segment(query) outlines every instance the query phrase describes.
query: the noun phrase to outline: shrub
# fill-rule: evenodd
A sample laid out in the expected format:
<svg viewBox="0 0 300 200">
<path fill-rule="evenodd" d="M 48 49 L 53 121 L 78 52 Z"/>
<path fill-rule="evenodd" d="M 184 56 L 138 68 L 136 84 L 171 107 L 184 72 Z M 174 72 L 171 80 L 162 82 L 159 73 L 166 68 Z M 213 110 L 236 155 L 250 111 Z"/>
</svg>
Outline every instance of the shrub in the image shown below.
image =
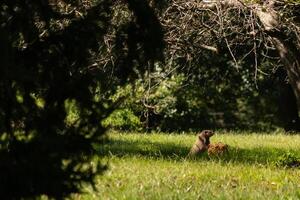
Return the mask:
<svg viewBox="0 0 300 200">
<path fill-rule="evenodd" d="M 119 110 L 115 110 L 109 117 L 104 120 L 103 120 L 102 124 L 104 127 L 108 127 L 117 129 L 126 130 L 137 130 L 141 129 L 141 124 L 140 120 L 131 110 L 127 109 L 117 109 Z"/>
<path fill-rule="evenodd" d="M 295 155 L 294 153 L 289 152 L 287 153 L 286 153 L 279 157 L 275 164 L 278 166 L 291 167 L 300 167 L 300 157 Z"/>
</svg>

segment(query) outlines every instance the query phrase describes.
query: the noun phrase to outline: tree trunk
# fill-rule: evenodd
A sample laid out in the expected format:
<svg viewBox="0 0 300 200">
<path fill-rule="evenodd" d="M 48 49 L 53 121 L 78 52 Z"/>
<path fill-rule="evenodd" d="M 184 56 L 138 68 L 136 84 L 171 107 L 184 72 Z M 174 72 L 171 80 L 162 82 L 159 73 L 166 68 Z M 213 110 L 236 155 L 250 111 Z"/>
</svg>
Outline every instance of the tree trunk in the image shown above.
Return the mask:
<svg viewBox="0 0 300 200">
<path fill-rule="evenodd" d="M 297 106 L 292 106 L 296 109 L 293 112 L 299 120 L 300 98 L 300 51 L 297 45 L 297 41 L 292 41 L 293 39 L 285 34 L 286 28 L 282 26 L 282 22 L 280 20 L 280 14 L 275 8 L 274 10 L 277 0 L 268 0 L 264 1 L 263 5 L 256 3 L 251 4 L 247 5 L 244 1 L 240 0 L 221 0 L 219 1 L 206 1 L 203 5 L 204 7 L 211 8 L 217 7 L 217 3 L 219 3 L 223 6 L 232 7 L 251 10 L 257 17 L 262 24 L 263 30 L 269 37 L 273 43 L 276 48 L 281 61 L 285 68 L 289 79 L 289 83 L 296 98 Z M 283 92 L 282 94 L 287 95 L 283 98 L 288 98 L 292 98 L 290 93 Z M 284 102 L 288 104 L 294 100 L 290 99 L 288 102 L 287 99 L 281 102 Z M 284 106 L 290 106 L 292 105 L 281 105 Z M 283 90 L 288 91 L 288 88 Z"/>
<path fill-rule="evenodd" d="M 297 103 L 292 88 L 289 84 L 285 83 L 281 83 L 280 90 L 279 109 L 281 121 L 283 122 L 283 126 L 285 130 L 285 131 L 289 132 L 294 131 L 300 131 L 300 122 L 298 114 Z"/>
<path fill-rule="evenodd" d="M 289 78 L 289 82 L 292 87 L 297 100 L 298 108 L 300 110 L 300 52 L 297 48 L 297 42 L 293 41 L 293 39 L 286 36 L 280 25 L 281 23 L 279 19 L 279 13 L 274 9 L 276 1 L 274 0 L 268 0 L 264 1 L 264 5 L 256 4 L 252 4 L 251 6 L 247 6 L 242 0 L 224 0 L 219 2 L 223 5 L 238 7 L 243 8 L 247 8 L 255 13 L 258 18 L 262 24 L 264 29 L 265 33 L 269 35 L 277 50 L 280 57 L 282 63 L 285 67 Z M 204 5 L 204 7 L 212 8 L 216 5 L 215 1 L 207 1 Z"/>
<path fill-rule="evenodd" d="M 286 70 L 279 68 L 276 73 L 278 79 L 277 84 L 276 84 L 279 90 L 278 107 L 278 111 L 280 121 L 281 121 L 284 128 L 286 132 L 296 131 L 300 131 L 300 120 L 298 114 L 297 101 L 292 88 L 290 84 L 286 82 L 286 78 L 287 74 Z"/>
<path fill-rule="evenodd" d="M 284 39 L 276 37 L 272 37 L 273 41 L 275 45 L 280 56 L 281 60 L 284 65 L 288 75 L 289 81 L 290 85 L 291 83 L 292 88 L 297 100 L 298 108 L 300 108 L 300 54 L 294 46 L 290 46 L 293 44 L 286 44 L 288 43 L 284 41 Z"/>
<path fill-rule="evenodd" d="M 277 50 L 280 57 L 281 62 L 284 66 L 287 72 L 289 84 L 281 85 L 280 88 L 280 93 L 281 97 L 279 109 L 281 113 L 285 115 L 284 122 L 284 126 L 287 131 L 300 131 L 299 109 L 300 107 L 300 53 L 296 46 L 297 44 L 292 41 L 289 41 L 293 39 L 288 37 L 284 33 L 284 31 L 279 29 L 278 13 L 273 9 L 274 1 L 269 1 L 266 5 L 268 9 L 257 9 L 257 15 L 264 27 L 265 31 L 270 37 L 273 43 Z M 296 102 L 294 101 L 296 96 Z"/>
</svg>

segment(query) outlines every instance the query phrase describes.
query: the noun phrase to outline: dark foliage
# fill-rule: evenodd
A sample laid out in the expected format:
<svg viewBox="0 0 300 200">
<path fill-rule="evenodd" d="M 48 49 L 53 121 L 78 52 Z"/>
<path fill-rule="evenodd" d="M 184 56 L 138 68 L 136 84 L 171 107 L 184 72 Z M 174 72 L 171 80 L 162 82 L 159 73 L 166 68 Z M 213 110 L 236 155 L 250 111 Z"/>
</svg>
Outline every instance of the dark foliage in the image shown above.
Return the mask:
<svg viewBox="0 0 300 200">
<path fill-rule="evenodd" d="M 277 161 L 274 163 L 278 166 L 286 167 L 291 168 L 299 168 L 300 166 L 300 158 L 292 152 L 289 152 L 285 153 L 279 157 Z"/>
<path fill-rule="evenodd" d="M 120 27 L 116 35 L 120 45 L 115 51 L 118 56 L 113 67 L 115 73 L 113 81 L 108 81 L 109 77 L 106 68 L 112 68 L 112 63 L 106 63 L 105 68 L 101 62 L 97 62 L 106 51 L 104 47 L 105 37 L 112 24 L 112 10 L 117 1 L 102 0 L 96 1 L 59 1 L 45 0 L 41 1 L 19 0 L 3 0 L 0 6 L 0 58 L 1 62 L 0 75 L 0 191 L 1 199 L 35 198 L 40 195 L 45 194 L 56 199 L 60 199 L 74 192 L 79 192 L 83 183 L 93 183 L 95 176 L 104 170 L 105 166 L 98 162 L 91 163 L 97 153 L 92 146 L 102 142 L 105 131 L 100 122 L 118 106 L 118 101 L 114 103 L 107 99 L 107 94 L 113 93 L 118 85 L 134 79 L 134 69 L 142 71 L 145 63 L 162 58 L 163 36 L 160 25 L 147 1 L 126 1 L 133 15 L 127 25 Z M 71 101 L 75 103 L 80 117 L 69 124 L 66 119 L 68 115 L 66 104 Z M 122 31 L 122 37 L 118 35 Z"/>
</svg>

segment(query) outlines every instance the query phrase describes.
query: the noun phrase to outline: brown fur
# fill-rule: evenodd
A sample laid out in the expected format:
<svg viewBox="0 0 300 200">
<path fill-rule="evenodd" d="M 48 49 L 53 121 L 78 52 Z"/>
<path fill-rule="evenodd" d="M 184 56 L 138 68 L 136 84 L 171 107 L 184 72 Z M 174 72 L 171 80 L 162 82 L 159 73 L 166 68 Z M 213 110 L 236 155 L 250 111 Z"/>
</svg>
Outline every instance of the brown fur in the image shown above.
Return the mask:
<svg viewBox="0 0 300 200">
<path fill-rule="evenodd" d="M 217 143 L 208 145 L 208 155 L 211 156 L 217 156 L 222 155 L 226 152 L 228 152 L 228 145 L 226 144 L 224 144 L 220 142 Z"/>
<path fill-rule="evenodd" d="M 202 132 L 197 134 L 197 136 L 196 140 L 194 144 L 190 150 L 188 157 L 193 156 L 206 151 L 207 150 L 210 143 L 210 137 L 214 135 L 214 132 L 210 130 L 203 130 Z"/>
</svg>

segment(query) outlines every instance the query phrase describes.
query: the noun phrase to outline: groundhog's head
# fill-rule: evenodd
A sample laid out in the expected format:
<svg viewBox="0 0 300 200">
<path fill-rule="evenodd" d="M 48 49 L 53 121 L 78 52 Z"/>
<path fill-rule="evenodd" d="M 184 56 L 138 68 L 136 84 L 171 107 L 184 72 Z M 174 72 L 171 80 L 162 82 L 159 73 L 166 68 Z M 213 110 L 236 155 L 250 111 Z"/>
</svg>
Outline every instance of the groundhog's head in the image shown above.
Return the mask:
<svg viewBox="0 0 300 200">
<path fill-rule="evenodd" d="M 204 130 L 200 133 L 203 134 L 204 134 L 206 138 L 208 138 L 214 135 L 214 132 L 211 130 Z"/>
</svg>

